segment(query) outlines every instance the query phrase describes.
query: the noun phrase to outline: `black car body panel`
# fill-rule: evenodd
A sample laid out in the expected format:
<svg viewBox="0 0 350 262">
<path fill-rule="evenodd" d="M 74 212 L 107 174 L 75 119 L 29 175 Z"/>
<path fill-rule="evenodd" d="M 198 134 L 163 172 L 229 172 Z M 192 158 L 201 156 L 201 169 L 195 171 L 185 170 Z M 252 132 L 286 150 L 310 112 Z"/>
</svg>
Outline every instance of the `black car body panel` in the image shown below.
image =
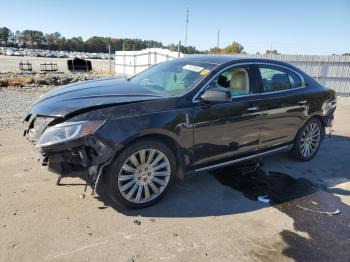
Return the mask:
<svg viewBox="0 0 350 262">
<path fill-rule="evenodd" d="M 192 89 L 182 96 L 165 96 L 135 85 L 124 79 L 111 79 L 100 81 L 91 81 L 56 89 L 49 92 L 33 105 L 25 118 L 28 124 L 26 135 L 33 133 L 36 141 L 47 127 L 59 123 L 92 120 L 102 120 L 106 123 L 92 135 L 76 140 L 46 147 L 40 149 L 56 172 L 63 172 L 62 163 L 85 166 L 96 177 L 100 170 L 127 145 L 142 137 L 154 137 L 172 145 L 178 159 L 179 169 L 188 170 L 196 170 L 223 161 L 227 161 L 292 143 L 298 131 L 309 118 L 314 116 L 322 119 L 326 126 L 331 124 L 335 107 L 335 93 L 321 86 L 297 68 L 284 63 L 270 60 L 234 58 L 230 56 L 195 56 L 182 59 L 186 61 L 198 61 L 215 64 L 215 68 L 200 82 Z M 232 102 L 207 104 L 201 102 L 200 97 L 207 85 L 217 73 L 230 66 L 243 65 L 250 67 L 253 77 L 250 84 L 253 91 L 251 95 L 232 98 Z M 281 92 L 263 93 L 261 81 L 257 75 L 257 65 L 263 62 L 288 68 L 300 74 L 305 82 L 305 87 L 291 89 Z M 39 127 L 34 126 L 44 116 L 48 119 Z"/>
<path fill-rule="evenodd" d="M 96 80 L 88 81 L 61 87 L 50 91 L 41 97 L 32 107 L 29 114 L 57 117 L 66 117 L 68 115 L 94 108 L 98 108 L 115 105 L 122 103 L 126 103 L 149 100 L 155 99 L 162 96 L 144 88 L 140 88 L 123 79 L 108 79 L 106 80 Z"/>
</svg>

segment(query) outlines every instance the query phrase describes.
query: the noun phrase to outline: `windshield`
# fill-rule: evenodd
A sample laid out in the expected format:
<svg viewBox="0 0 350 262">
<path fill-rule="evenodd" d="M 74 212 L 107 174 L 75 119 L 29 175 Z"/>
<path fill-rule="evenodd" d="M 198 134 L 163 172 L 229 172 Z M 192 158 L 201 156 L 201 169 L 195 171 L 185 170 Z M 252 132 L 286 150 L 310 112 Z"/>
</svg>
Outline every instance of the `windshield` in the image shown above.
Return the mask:
<svg viewBox="0 0 350 262">
<path fill-rule="evenodd" d="M 215 66 L 214 64 L 210 64 L 201 62 L 193 62 L 178 60 L 175 60 L 167 62 L 161 63 L 150 68 L 144 71 L 129 79 L 130 82 L 137 84 L 143 87 L 159 93 L 170 95 L 180 95 L 184 94 L 192 88 L 201 80 L 210 73 L 210 72 Z"/>
</svg>

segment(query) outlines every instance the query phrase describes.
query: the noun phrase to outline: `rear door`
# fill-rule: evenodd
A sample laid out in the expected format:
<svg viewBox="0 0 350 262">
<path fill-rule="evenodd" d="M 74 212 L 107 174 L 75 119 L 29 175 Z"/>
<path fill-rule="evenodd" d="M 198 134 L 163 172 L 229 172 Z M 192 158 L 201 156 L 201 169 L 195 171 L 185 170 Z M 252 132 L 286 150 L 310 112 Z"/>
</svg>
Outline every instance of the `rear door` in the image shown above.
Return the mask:
<svg viewBox="0 0 350 262">
<path fill-rule="evenodd" d="M 261 95 L 256 88 L 257 84 L 255 68 L 249 65 L 242 65 L 238 66 L 232 66 L 220 72 L 208 85 L 205 89 L 214 88 L 228 90 L 231 92 L 232 102 L 218 103 L 207 105 L 202 103 L 195 96 L 194 107 L 194 145 L 191 156 L 191 161 L 193 165 L 207 165 L 213 162 L 231 158 L 239 154 L 253 151 L 257 149 L 262 121 L 261 106 L 262 101 Z M 199 96 L 205 91 L 202 91 Z"/>
<path fill-rule="evenodd" d="M 258 64 L 257 69 L 261 87 L 262 89 L 262 95 L 264 102 L 262 103 L 263 119 L 262 123 L 259 148 L 269 147 L 291 142 L 295 137 L 306 118 L 308 105 L 307 94 L 304 82 L 302 76 L 296 72 L 291 70 L 286 67 L 270 64 Z"/>
</svg>

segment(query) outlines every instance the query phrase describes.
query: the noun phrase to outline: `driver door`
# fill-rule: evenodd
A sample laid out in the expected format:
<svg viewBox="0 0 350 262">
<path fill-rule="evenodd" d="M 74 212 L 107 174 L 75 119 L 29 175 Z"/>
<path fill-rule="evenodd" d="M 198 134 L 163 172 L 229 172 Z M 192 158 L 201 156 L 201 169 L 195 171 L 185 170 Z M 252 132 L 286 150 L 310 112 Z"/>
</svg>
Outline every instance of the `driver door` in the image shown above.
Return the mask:
<svg viewBox="0 0 350 262">
<path fill-rule="evenodd" d="M 262 122 L 262 111 L 260 110 L 262 102 L 261 96 L 258 92 L 255 69 L 253 65 L 246 65 L 242 66 L 233 66 L 221 72 L 208 84 L 206 89 L 213 88 L 217 88 L 231 91 L 232 101 L 226 102 L 206 104 L 200 101 L 195 101 L 194 108 L 194 145 L 191 156 L 191 161 L 194 166 L 206 166 L 210 163 L 219 162 L 252 151 L 257 150 Z"/>
</svg>

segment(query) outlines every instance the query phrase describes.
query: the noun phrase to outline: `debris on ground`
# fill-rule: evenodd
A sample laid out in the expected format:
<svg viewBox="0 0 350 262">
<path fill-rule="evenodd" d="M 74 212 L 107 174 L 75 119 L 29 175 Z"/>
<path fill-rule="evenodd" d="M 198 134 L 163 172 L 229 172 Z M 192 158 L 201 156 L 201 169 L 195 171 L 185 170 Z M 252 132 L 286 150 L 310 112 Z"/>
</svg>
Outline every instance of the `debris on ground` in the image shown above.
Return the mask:
<svg viewBox="0 0 350 262">
<path fill-rule="evenodd" d="M 298 205 L 296 206 L 306 211 L 313 212 L 313 213 L 326 214 L 331 216 L 336 215 L 341 213 L 339 209 L 336 209 L 336 210 L 332 212 L 326 211 L 320 211 L 314 210 Z"/>
<path fill-rule="evenodd" d="M 133 224 L 140 225 L 141 225 L 141 221 L 137 219 L 133 221 L 135 223 Z"/>
<path fill-rule="evenodd" d="M 269 203 L 270 201 L 269 197 L 267 196 L 269 195 L 265 195 L 263 196 L 258 196 L 258 201 L 266 203 Z"/>
</svg>

